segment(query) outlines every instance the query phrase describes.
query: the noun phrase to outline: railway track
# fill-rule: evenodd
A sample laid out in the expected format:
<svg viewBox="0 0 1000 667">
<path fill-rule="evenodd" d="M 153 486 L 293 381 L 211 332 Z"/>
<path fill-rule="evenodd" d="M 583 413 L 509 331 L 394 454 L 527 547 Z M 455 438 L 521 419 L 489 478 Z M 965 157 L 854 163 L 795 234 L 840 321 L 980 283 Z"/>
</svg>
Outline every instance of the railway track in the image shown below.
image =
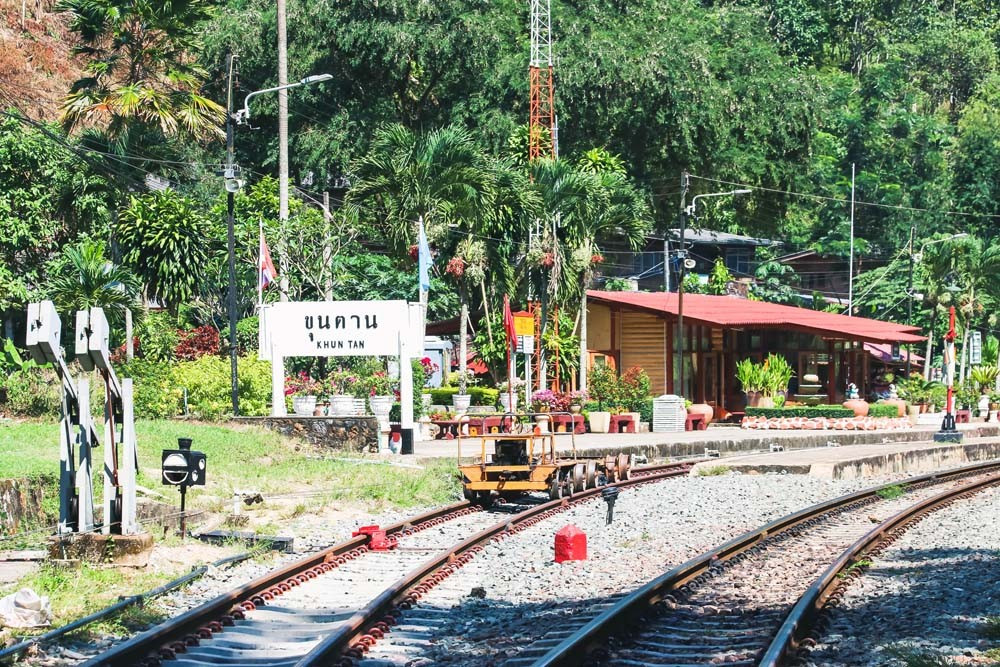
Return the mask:
<svg viewBox="0 0 1000 667">
<path fill-rule="evenodd" d="M 571 505 L 600 495 L 602 489 L 591 489 L 563 499 L 524 506 L 513 503 L 498 504 L 489 512 L 466 500 L 385 528 L 390 549 L 376 550 L 367 536 L 358 536 L 279 569 L 159 625 L 86 662 L 85 667 L 101 665 L 128 666 L 270 665 L 274 667 L 323 665 L 349 663 L 396 623 L 393 613 L 410 607 L 424 594 L 470 560 L 491 540 L 523 529 L 562 511 Z M 632 479 L 620 482 L 617 486 L 642 484 L 687 474 L 695 461 L 633 469 Z"/>
<path fill-rule="evenodd" d="M 843 579 L 857 573 L 864 556 L 895 538 L 909 523 L 961 497 L 1000 482 L 1000 462 L 991 462 L 924 476 L 843 496 L 796 512 L 736 538 L 685 563 L 635 591 L 597 609 L 591 617 L 577 619 L 573 626 L 556 631 L 506 663 L 510 667 L 548 667 L 591 664 L 680 666 L 712 664 L 774 666 L 793 662 L 799 646 L 806 646 L 822 609 Z"/>
</svg>

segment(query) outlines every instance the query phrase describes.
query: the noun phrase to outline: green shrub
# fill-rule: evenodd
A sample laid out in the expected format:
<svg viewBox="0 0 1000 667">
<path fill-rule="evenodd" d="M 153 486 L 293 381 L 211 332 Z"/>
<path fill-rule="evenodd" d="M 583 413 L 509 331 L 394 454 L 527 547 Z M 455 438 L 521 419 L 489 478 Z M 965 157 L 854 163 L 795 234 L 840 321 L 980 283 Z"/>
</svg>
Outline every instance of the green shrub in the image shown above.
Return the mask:
<svg viewBox="0 0 1000 667">
<path fill-rule="evenodd" d="M 172 382 L 178 392 L 187 391 L 188 408 L 191 414 L 202 419 L 217 420 L 231 413 L 230 359 L 213 356 L 205 356 L 193 361 L 175 363 L 172 370 Z M 241 414 L 247 416 L 259 416 L 267 414 L 267 407 L 270 399 L 271 381 L 270 362 L 260 361 L 253 354 L 238 361 L 238 382 Z"/>
<path fill-rule="evenodd" d="M 750 407 L 746 408 L 746 416 L 772 418 L 789 417 L 822 418 L 845 418 L 854 416 L 853 410 L 839 406 L 824 406 L 787 407 L 781 408 L 760 408 Z"/>
<path fill-rule="evenodd" d="M 259 341 L 259 317 L 255 315 L 241 319 L 237 323 L 236 329 L 237 339 L 237 350 L 240 355 L 244 355 L 257 352 Z M 227 325 L 220 333 L 221 346 L 223 350 L 228 349 L 229 341 L 229 328 Z"/>
<path fill-rule="evenodd" d="M 138 354 L 147 359 L 156 360 L 169 360 L 173 358 L 174 351 L 179 341 L 179 336 L 176 325 L 176 320 L 168 312 L 154 312 L 146 315 L 136 328 L 136 335 L 139 340 Z"/>
<path fill-rule="evenodd" d="M 875 417 L 898 417 L 898 406 L 893 404 L 874 404 L 869 407 L 868 416 Z"/>
<path fill-rule="evenodd" d="M 132 378 L 134 387 L 134 411 L 136 419 L 149 419 L 170 418 L 181 413 L 181 392 L 174 382 L 173 366 L 170 362 L 144 358 L 136 358 L 130 361 L 117 365 L 115 370 L 119 378 Z"/>
<path fill-rule="evenodd" d="M 499 400 L 499 390 L 493 388 L 481 387 L 467 387 L 467 391 L 471 397 L 471 404 L 478 406 L 495 406 Z M 452 396 L 458 393 L 458 387 L 442 387 L 424 390 L 431 395 L 431 404 L 450 406 L 452 402 Z"/>
<path fill-rule="evenodd" d="M 652 423 L 653 415 L 653 398 L 647 398 L 640 403 L 638 411 L 640 414 L 640 421 Z"/>
<path fill-rule="evenodd" d="M 6 394 L 5 411 L 14 415 L 35 417 L 59 415 L 61 403 L 61 386 L 54 371 L 48 368 L 43 369 L 21 370 L 12 372 L 5 378 Z"/>
</svg>

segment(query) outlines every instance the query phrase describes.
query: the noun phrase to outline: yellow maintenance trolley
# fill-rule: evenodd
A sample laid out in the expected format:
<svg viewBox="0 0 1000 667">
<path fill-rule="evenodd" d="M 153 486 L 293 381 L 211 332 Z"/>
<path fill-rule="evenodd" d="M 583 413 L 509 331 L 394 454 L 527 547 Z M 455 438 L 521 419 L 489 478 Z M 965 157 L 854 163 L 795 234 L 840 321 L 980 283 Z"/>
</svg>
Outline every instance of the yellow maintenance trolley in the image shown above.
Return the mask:
<svg viewBox="0 0 1000 667">
<path fill-rule="evenodd" d="M 573 427 L 564 433 L 541 429 L 533 420 L 537 416 L 569 415 L 569 413 L 505 413 L 464 417 L 460 420 L 457 448 L 458 466 L 463 475 L 463 491 L 466 498 L 486 504 L 492 502 L 494 495 L 509 498 L 529 492 L 546 491 L 553 500 L 608 483 L 628 479 L 631 474 L 631 456 L 625 454 L 611 455 L 599 458 L 582 458 L 577 455 Z M 476 440 L 479 444 L 478 456 L 473 463 L 463 463 L 463 443 Z M 569 436 L 572 451 L 563 453 L 562 458 L 556 448 L 556 439 Z"/>
</svg>

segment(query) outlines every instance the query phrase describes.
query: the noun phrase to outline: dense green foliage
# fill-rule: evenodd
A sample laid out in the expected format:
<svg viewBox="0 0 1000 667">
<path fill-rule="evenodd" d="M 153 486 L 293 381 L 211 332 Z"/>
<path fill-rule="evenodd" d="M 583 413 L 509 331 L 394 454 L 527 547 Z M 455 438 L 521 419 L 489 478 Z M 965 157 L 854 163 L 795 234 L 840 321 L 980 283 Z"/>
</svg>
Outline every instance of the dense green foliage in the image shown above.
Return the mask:
<svg viewBox="0 0 1000 667">
<path fill-rule="evenodd" d="M 876 403 L 869 406 L 868 417 L 886 417 L 893 418 L 899 416 L 898 406 L 889 404 L 880 404 Z"/>
<path fill-rule="evenodd" d="M 475 386 L 466 388 L 471 398 L 471 405 L 482 406 L 497 406 L 499 399 L 499 390 L 487 387 L 477 387 Z M 458 387 L 443 387 L 429 390 L 425 392 L 430 394 L 432 404 L 450 406 L 452 403 L 452 396 L 458 393 Z"/>
<path fill-rule="evenodd" d="M 793 407 L 771 408 L 747 407 L 745 411 L 746 416 L 751 417 L 780 418 L 784 417 L 825 418 L 848 418 L 854 416 L 854 411 L 843 406 L 809 406 Z"/>
</svg>

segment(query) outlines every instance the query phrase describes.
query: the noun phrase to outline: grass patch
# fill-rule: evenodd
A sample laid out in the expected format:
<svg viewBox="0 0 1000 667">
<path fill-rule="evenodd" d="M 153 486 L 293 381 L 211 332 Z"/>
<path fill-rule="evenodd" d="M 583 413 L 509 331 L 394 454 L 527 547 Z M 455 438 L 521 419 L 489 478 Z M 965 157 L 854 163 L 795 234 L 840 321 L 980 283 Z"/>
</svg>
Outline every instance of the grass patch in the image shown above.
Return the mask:
<svg viewBox="0 0 1000 667">
<path fill-rule="evenodd" d="M 54 615 L 53 626 L 59 626 L 97 611 L 117 601 L 120 596 L 128 596 L 154 588 L 186 571 L 182 566 L 169 573 L 129 569 L 105 568 L 84 563 L 78 568 L 61 567 L 46 563 L 33 573 L 23 578 L 3 594 L 8 594 L 21 587 L 30 587 L 40 595 L 49 596 Z M 147 608 L 135 606 L 116 616 L 91 625 L 79 631 L 82 637 L 95 636 L 111 633 L 116 634 L 162 620 L 162 616 Z M 44 633 L 47 629 L 39 629 L 38 633 Z"/>
<path fill-rule="evenodd" d="M 984 621 L 980 631 L 984 637 L 995 640 L 1000 640 L 1000 616 L 987 616 Z"/>
<path fill-rule="evenodd" d="M 947 657 L 927 651 L 922 651 L 912 647 L 906 646 L 894 646 L 887 648 L 886 653 L 900 663 L 905 667 L 955 667 L 956 663 Z"/>
<path fill-rule="evenodd" d="M 983 656 L 993 661 L 996 661 L 997 664 L 1000 664 L 1000 648 L 995 648 L 987 650 L 983 654 Z"/>
<path fill-rule="evenodd" d="M 862 559 L 852 563 L 837 575 L 839 578 L 844 579 L 851 573 L 859 569 L 869 567 L 872 565 L 872 561 L 868 559 Z"/>
<path fill-rule="evenodd" d="M 715 465 L 717 466 L 700 467 L 697 471 L 697 476 L 719 476 L 727 474 L 731 471 L 731 467 L 724 465 Z"/>
<path fill-rule="evenodd" d="M 878 490 L 876 493 L 882 500 L 890 500 L 898 498 L 904 495 L 906 492 L 905 486 L 900 484 L 896 484 Z"/>
<path fill-rule="evenodd" d="M 179 500 L 175 490 L 162 487 L 160 480 L 161 450 L 176 447 L 178 437 L 193 438 L 192 448 L 207 454 L 207 486 L 189 489 L 188 502 L 190 507 L 218 509 L 222 500 L 228 503 L 234 490 L 255 490 L 267 495 L 303 494 L 303 504 L 313 505 L 307 494 L 321 495 L 331 500 L 351 500 L 401 508 L 446 503 L 460 498 L 460 485 L 452 459 L 433 460 L 422 468 L 402 468 L 370 459 L 341 460 L 300 441 L 258 427 L 215 425 L 174 420 L 143 420 L 136 423 L 140 468 L 138 481 L 140 485 L 160 491 L 172 502 Z M 53 476 L 58 472 L 58 425 L 54 422 L 23 421 L 0 425 L 0 478 Z M 94 462 L 95 494 L 100 498 L 102 483 L 99 477 L 103 452 L 97 449 Z M 55 503 L 51 509 L 57 510 L 56 483 L 52 477 L 53 493 L 44 494 Z"/>
</svg>

